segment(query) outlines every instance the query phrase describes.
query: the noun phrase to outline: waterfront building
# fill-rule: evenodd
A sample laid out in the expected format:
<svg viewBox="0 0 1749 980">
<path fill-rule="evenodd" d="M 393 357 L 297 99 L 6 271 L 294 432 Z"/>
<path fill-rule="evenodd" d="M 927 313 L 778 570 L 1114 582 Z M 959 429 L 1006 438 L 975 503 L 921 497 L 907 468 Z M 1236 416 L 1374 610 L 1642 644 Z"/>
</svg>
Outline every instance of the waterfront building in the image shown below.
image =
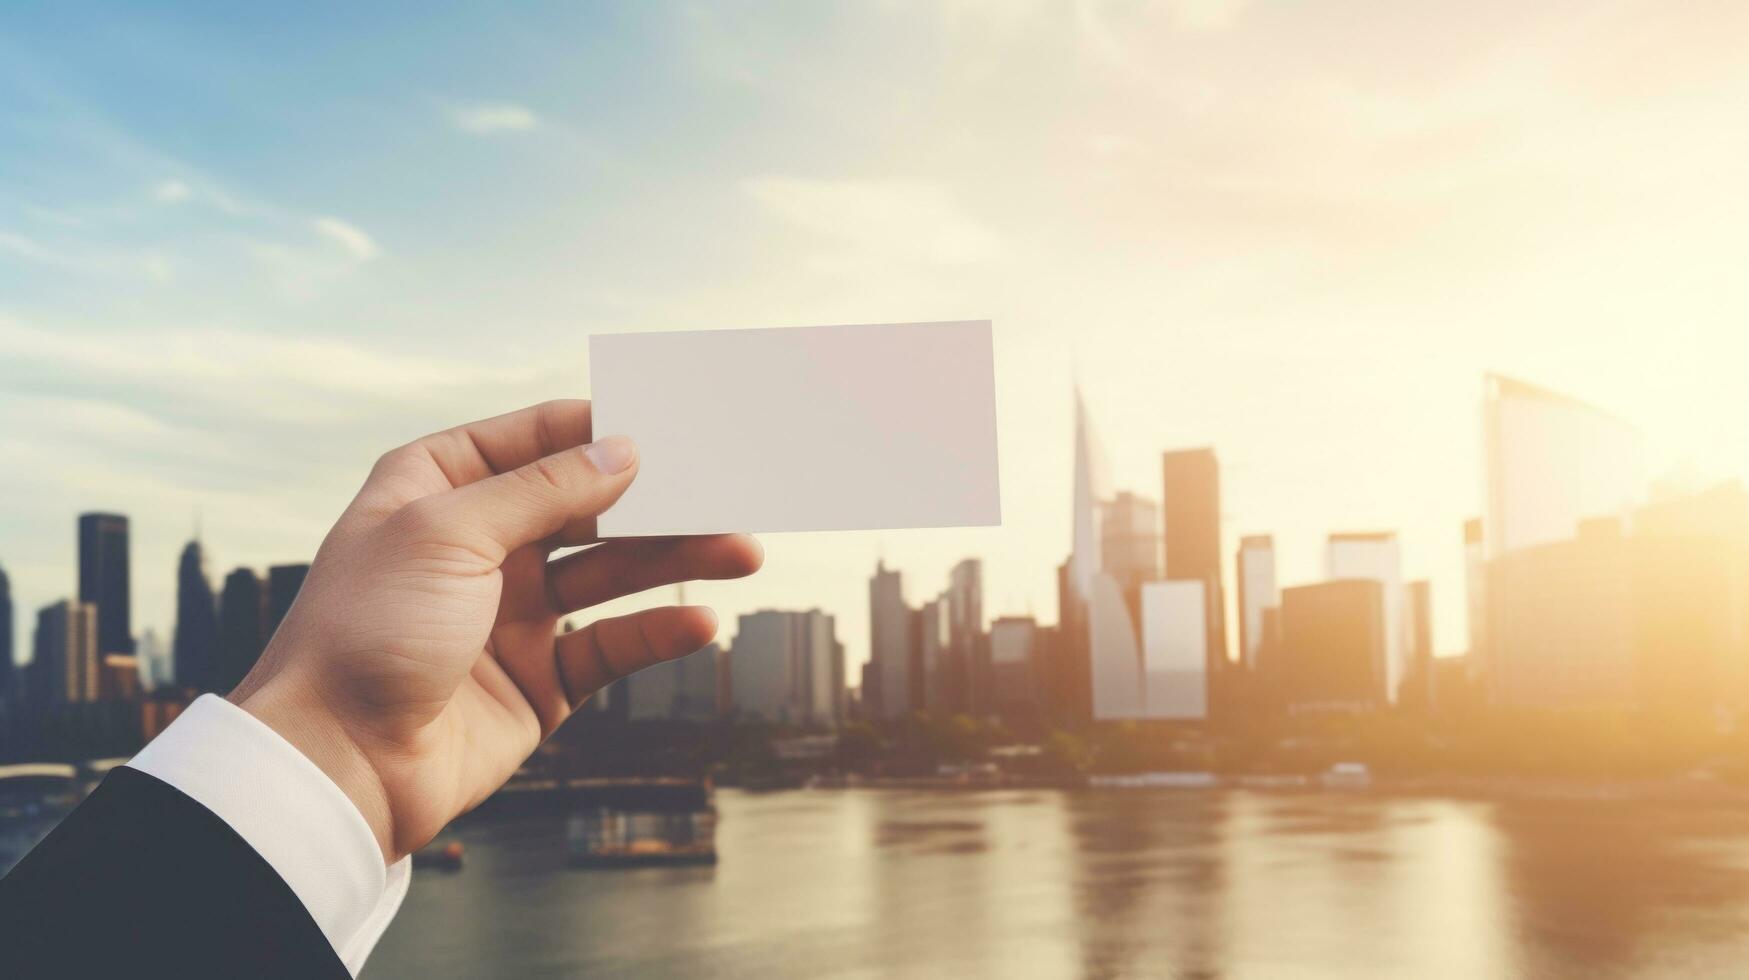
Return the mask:
<svg viewBox="0 0 1749 980">
<path fill-rule="evenodd" d="M 1161 720 L 1205 720 L 1208 715 L 1208 689 L 1205 583 L 1195 580 L 1149 582 L 1141 587 L 1143 651 L 1142 717 Z"/>
<path fill-rule="evenodd" d="M 38 611 L 33 646 L 33 672 L 36 676 L 33 693 L 40 691 L 49 704 L 82 703 L 96 701 L 100 696 L 100 662 L 98 646 L 100 632 L 99 609 L 90 603 L 67 599 L 46 606 Z"/>
<path fill-rule="evenodd" d="M 844 706 L 843 645 L 836 640 L 834 617 L 816 609 L 804 611 L 763 610 L 740 616 L 728 661 L 733 712 L 739 717 L 791 724 L 836 726 L 842 721 Z"/>
<path fill-rule="evenodd" d="M 1166 452 L 1163 456 L 1163 565 L 1166 581 L 1200 581 L 1204 587 L 1206 652 L 1205 665 L 1213 705 L 1219 702 L 1220 685 L 1227 662 L 1226 617 L 1222 570 L 1221 507 L 1218 460 L 1214 450 L 1207 447 Z"/>
<path fill-rule="evenodd" d="M 865 709 L 873 717 L 889 719 L 901 717 L 921 706 L 913 701 L 916 653 L 911 622 L 913 611 L 904 601 L 902 574 L 897 570 L 888 570 L 881 561 L 869 583 L 870 605 L 870 645 L 872 686 L 865 682 L 863 693 Z"/>
<path fill-rule="evenodd" d="M 1403 582 L 1401 548 L 1394 532 L 1333 533 L 1329 537 L 1326 550 L 1326 573 L 1329 580 L 1367 580 L 1379 583 L 1382 588 L 1381 629 L 1384 640 L 1384 658 L 1382 666 L 1386 699 L 1394 703 L 1407 668 L 1408 658 L 1408 638 L 1404 608 L 1406 594 Z"/>
<path fill-rule="evenodd" d="M 1343 579 L 1283 589 L 1281 594 L 1280 627 L 1283 648 L 1280 691 L 1290 712 L 1367 711 L 1384 707 L 1388 702 L 1385 679 L 1384 586 L 1370 579 Z"/>
</svg>

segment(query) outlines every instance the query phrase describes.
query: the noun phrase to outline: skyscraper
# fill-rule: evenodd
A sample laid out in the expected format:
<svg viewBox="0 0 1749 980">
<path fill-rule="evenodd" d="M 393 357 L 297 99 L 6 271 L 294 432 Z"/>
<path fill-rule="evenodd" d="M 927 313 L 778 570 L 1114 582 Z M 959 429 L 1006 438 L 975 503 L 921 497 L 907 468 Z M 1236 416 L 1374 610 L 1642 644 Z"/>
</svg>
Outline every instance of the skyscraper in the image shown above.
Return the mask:
<svg viewBox="0 0 1749 980">
<path fill-rule="evenodd" d="M 879 562 L 869 585 L 872 677 L 874 688 L 863 692 L 866 707 L 872 716 L 889 719 L 900 717 L 919 707 L 912 700 L 914 650 L 910 622 L 912 611 L 904 602 L 902 577 L 900 571 L 887 569 Z"/>
<path fill-rule="evenodd" d="M 1143 689 L 1142 718 L 1171 720 L 1206 720 L 1208 712 L 1208 687 L 1205 583 L 1189 579 L 1147 583 L 1141 587 L 1143 666 L 1141 685 Z"/>
<path fill-rule="evenodd" d="M 673 716 L 676 720 L 701 722 L 714 721 L 720 713 L 719 691 L 720 687 L 719 674 L 723 668 L 724 655 L 719 644 L 712 642 L 700 651 L 681 659 L 682 665 L 676 687 Z"/>
<path fill-rule="evenodd" d="M 1280 600 L 1276 577 L 1276 565 L 1273 541 L 1269 535 L 1250 535 L 1241 539 L 1236 558 L 1239 612 L 1240 660 L 1248 671 L 1258 670 L 1258 654 L 1265 641 L 1263 618 L 1265 610 L 1278 607 Z"/>
<path fill-rule="evenodd" d="M 1497 705 L 1520 708 L 1581 708 L 1630 705 L 1636 701 L 1633 655 L 1633 576 L 1626 537 L 1617 518 L 1601 518 L 1583 523 L 1572 539 L 1522 547 L 1489 561 L 1487 590 L 1490 658 L 1485 668 L 1489 699 Z"/>
<path fill-rule="evenodd" d="M 13 602 L 10 592 L 9 578 L 0 567 L 0 705 L 8 702 L 16 692 L 18 671 L 14 662 L 14 633 Z"/>
<path fill-rule="evenodd" d="M 922 708 L 935 714 L 950 713 L 955 709 L 950 699 L 949 666 L 951 643 L 949 608 L 945 597 L 938 597 L 921 606 L 914 615 L 918 665 L 921 678 L 920 691 Z"/>
<path fill-rule="evenodd" d="M 1095 578 L 1093 596 L 1087 607 L 1088 613 L 1093 718 L 1101 721 L 1124 720 L 1142 717 L 1144 709 L 1142 657 L 1138 634 L 1129 607 L 1116 579 L 1108 574 L 1102 573 Z"/>
<path fill-rule="evenodd" d="M 199 541 L 188 541 L 179 560 L 177 614 L 172 642 L 175 676 L 178 685 L 204 691 L 214 690 L 218 687 L 217 664 L 217 627 L 214 595 L 205 573 L 203 552 Z"/>
<path fill-rule="evenodd" d="M 1221 503 L 1218 460 L 1212 447 L 1166 452 L 1163 457 L 1163 535 L 1165 579 L 1169 581 L 1201 581 L 1204 585 L 1207 670 L 1211 704 L 1218 709 L 1227 657 L 1221 538 Z"/>
<path fill-rule="evenodd" d="M 100 660 L 97 641 L 99 632 L 98 611 L 94 605 L 73 600 L 63 600 L 40 609 L 38 614 L 34 639 L 34 670 L 42 685 L 42 691 L 49 703 L 78 703 L 96 701 L 100 693 Z"/>
<path fill-rule="evenodd" d="M 295 600 L 310 569 L 310 565 L 306 563 L 271 566 L 268 571 L 268 620 L 266 639 L 271 640 Z"/>
<path fill-rule="evenodd" d="M 1481 518 L 1473 518 L 1466 521 L 1463 528 L 1468 650 L 1472 657 L 1485 657 L 1487 608 L 1485 595 L 1486 573 L 1485 545 Z"/>
<path fill-rule="evenodd" d="M 1384 661 L 1381 666 L 1387 700 L 1394 703 L 1408 664 L 1408 637 L 1404 607 L 1406 594 L 1403 585 L 1401 548 L 1394 532 L 1331 533 L 1326 547 L 1326 573 L 1330 580 L 1368 580 L 1380 583 L 1383 589 L 1381 610 Z"/>
<path fill-rule="evenodd" d="M 1029 617 L 999 617 L 991 625 L 989 641 L 991 656 L 991 682 L 990 699 L 992 711 L 1005 719 L 1032 719 L 1040 708 L 1038 629 L 1035 619 Z"/>
<path fill-rule="evenodd" d="M 250 568 L 237 568 L 226 576 L 221 596 L 218 628 L 217 689 L 227 691 L 236 687 L 258 660 L 265 645 L 267 634 L 266 592 L 259 576 Z"/>
<path fill-rule="evenodd" d="M 836 640 L 834 618 L 816 609 L 804 611 L 763 610 L 740 616 L 728 661 L 733 712 L 742 717 L 789 724 L 838 725 L 842 719 L 844 707 L 843 645 Z"/>
<path fill-rule="evenodd" d="M 983 626 L 982 564 L 977 558 L 968 558 L 957 563 L 950 572 L 948 589 L 943 595 L 948 623 L 948 654 L 946 666 L 947 699 L 955 712 L 981 713 L 986 705 L 988 681 L 988 656 Z"/>
<path fill-rule="evenodd" d="M 1071 724 L 1095 717 L 1096 661 L 1122 655 L 1117 651 L 1094 648 L 1091 605 L 1096 582 L 1103 566 L 1100 522 L 1104 503 L 1110 496 L 1109 467 L 1078 387 L 1074 393 L 1075 432 L 1073 450 L 1071 550 L 1058 575 L 1059 622 L 1057 640 L 1051 652 L 1050 682 L 1053 695 L 1052 715 Z"/>
<path fill-rule="evenodd" d="M 1497 704 L 1538 705 L 1548 696 L 1565 701 L 1619 700 L 1629 637 L 1630 624 L 1612 607 L 1586 617 L 1582 604 L 1622 593 L 1626 558 L 1618 553 L 1627 530 L 1619 525 L 1647 495 L 1641 434 L 1617 416 L 1564 395 L 1495 374 L 1484 380 L 1484 430 L 1485 510 L 1482 523 L 1485 562 L 1483 670 L 1490 700 Z M 1587 534 L 1580 527 L 1598 519 L 1617 521 L 1613 544 L 1604 524 L 1591 523 Z M 1541 595 L 1556 605 L 1539 609 L 1532 598 Z M 1539 578 L 1545 574 L 1561 575 L 1561 582 Z M 1581 568 L 1583 561 L 1602 563 Z"/>
<path fill-rule="evenodd" d="M 1049 642 L 1042 649 L 1042 680 L 1046 710 L 1052 719 L 1061 724 L 1075 725 L 1091 718 L 1092 688 L 1089 635 L 1086 603 L 1077 597 L 1073 580 L 1072 555 L 1057 567 L 1058 622 Z"/>
<path fill-rule="evenodd" d="M 1398 702 L 1419 710 L 1428 710 L 1434 702 L 1434 652 L 1431 593 L 1431 583 L 1424 579 L 1407 583 L 1405 599 L 1405 631 L 1407 639 L 1407 660 L 1404 678 L 1397 692 Z"/>
<path fill-rule="evenodd" d="M 1664 719 L 1682 717 L 1738 718 L 1749 705 L 1749 492 L 1739 483 L 1727 483 L 1704 491 L 1665 499 L 1635 511 L 1629 545 L 1633 591 L 1633 636 L 1637 693 L 1642 704 Z"/>
<path fill-rule="evenodd" d="M 153 629 L 149 627 L 144 629 L 138 639 L 136 656 L 142 681 L 146 687 L 153 689 L 168 688 L 174 684 L 173 660 Z"/>
<path fill-rule="evenodd" d="M 1102 505 L 1101 536 L 1102 571 L 1114 577 L 1134 613 L 1139 607 L 1137 596 L 1142 583 L 1160 578 L 1160 553 L 1161 545 L 1160 508 L 1154 501 L 1123 490 Z"/>
<path fill-rule="evenodd" d="M 129 535 L 128 519 L 122 515 L 102 513 L 85 513 L 78 517 L 79 559 L 79 601 L 96 605 L 98 621 L 96 642 L 100 653 L 132 653 Z"/>
<path fill-rule="evenodd" d="M 1101 506 L 1110 496 L 1109 466 L 1078 388 L 1074 393 L 1075 415 L 1074 464 L 1072 509 L 1072 543 L 1069 578 L 1075 595 L 1081 603 L 1089 602 L 1093 591 L 1093 579 L 1102 569 L 1100 517 Z"/>
<path fill-rule="evenodd" d="M 1383 623 L 1384 587 L 1370 579 L 1346 579 L 1283 589 L 1280 613 L 1282 644 L 1281 689 L 1291 712 L 1376 710 L 1386 704 Z"/>
<path fill-rule="evenodd" d="M 628 701 L 628 718 L 632 721 L 669 721 L 704 722 L 713 720 L 717 716 L 718 664 L 719 647 L 714 643 L 688 656 L 662 662 L 631 675 L 619 682 Z"/>
<path fill-rule="evenodd" d="M 1573 539 L 1582 520 L 1601 517 L 1625 517 L 1648 496 L 1642 436 L 1635 427 L 1610 413 L 1560 393 L 1492 373 L 1484 378 L 1485 531 L 1489 561 L 1518 549 Z"/>
</svg>

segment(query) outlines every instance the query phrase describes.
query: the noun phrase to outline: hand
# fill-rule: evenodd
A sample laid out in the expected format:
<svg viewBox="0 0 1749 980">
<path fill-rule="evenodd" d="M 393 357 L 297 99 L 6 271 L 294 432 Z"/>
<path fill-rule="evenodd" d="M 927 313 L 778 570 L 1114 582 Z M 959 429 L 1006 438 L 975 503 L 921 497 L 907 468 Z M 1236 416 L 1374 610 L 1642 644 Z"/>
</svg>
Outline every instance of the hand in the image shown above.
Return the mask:
<svg viewBox="0 0 1749 980">
<path fill-rule="evenodd" d="M 302 591 L 255 667 L 229 698 L 296 746 L 344 790 L 369 822 L 389 863 L 429 842 L 443 826 L 493 793 L 585 698 L 619 676 L 702 648 L 716 634 L 716 615 L 707 607 L 663 607 L 607 620 L 554 639 L 559 616 L 624 595 L 688 579 L 750 575 L 763 560 L 758 542 L 744 535 L 612 540 L 549 562 L 551 549 L 596 542 L 594 518 L 618 499 L 637 472 L 636 448 L 622 436 L 591 442 L 590 403 L 560 400 L 429 436 L 385 454 L 323 542 Z"/>
</svg>

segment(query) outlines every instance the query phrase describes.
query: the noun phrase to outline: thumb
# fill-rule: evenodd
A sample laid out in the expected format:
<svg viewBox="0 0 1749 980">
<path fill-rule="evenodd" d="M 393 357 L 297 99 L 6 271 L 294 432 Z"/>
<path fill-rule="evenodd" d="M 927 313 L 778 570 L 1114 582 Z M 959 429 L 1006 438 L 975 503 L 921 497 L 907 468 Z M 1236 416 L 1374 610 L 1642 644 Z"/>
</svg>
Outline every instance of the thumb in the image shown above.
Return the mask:
<svg viewBox="0 0 1749 980">
<path fill-rule="evenodd" d="M 567 449 L 497 475 L 427 498 L 432 529 L 445 539 L 488 545 L 498 561 L 511 551 L 557 534 L 569 521 L 597 516 L 619 498 L 636 474 L 637 449 L 632 441 L 625 436 L 609 436 L 583 446 Z"/>
</svg>

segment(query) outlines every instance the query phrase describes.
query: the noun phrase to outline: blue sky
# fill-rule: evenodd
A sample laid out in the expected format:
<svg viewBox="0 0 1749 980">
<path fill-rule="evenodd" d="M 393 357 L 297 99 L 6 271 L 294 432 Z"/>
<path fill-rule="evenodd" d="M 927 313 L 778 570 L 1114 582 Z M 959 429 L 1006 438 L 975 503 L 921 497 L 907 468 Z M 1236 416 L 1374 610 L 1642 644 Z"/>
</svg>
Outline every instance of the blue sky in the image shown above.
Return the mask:
<svg viewBox="0 0 1749 980">
<path fill-rule="evenodd" d="M 988 560 L 989 611 L 1055 614 L 1052 567 L 1068 548 L 1069 377 L 1079 371 L 1122 487 L 1157 498 L 1159 450 L 1214 443 L 1226 467 L 1226 535 L 1275 532 L 1288 584 L 1317 578 L 1322 536 L 1333 530 L 1400 528 L 1411 574 L 1433 576 L 1440 649 L 1463 649 L 1458 527 L 1479 507 L 1477 416 L 1481 372 L 1501 369 L 1610 407 L 1646 426 L 1664 463 L 1713 477 L 1749 471 L 1740 415 L 1745 242 L 1749 17 L 1739 3 L 1273 3 L 1236 0 L 880 0 L 868 3 L 410 5 L 9 5 L 0 15 L 0 470 L 0 563 L 11 573 L 20 619 L 71 589 L 74 514 L 101 507 L 134 517 L 136 626 L 169 631 L 175 556 L 200 512 L 215 577 L 234 566 L 306 559 L 378 452 L 421 433 L 551 396 L 587 394 L 586 336 L 595 331 L 991 317 L 996 320 L 1006 528 L 777 537 L 756 580 L 699 589 L 723 611 L 819 604 L 838 614 L 854 657 L 866 650 L 865 579 L 878 553 L 908 572 L 912 600 L 930 597 L 960 556 Z"/>
</svg>

